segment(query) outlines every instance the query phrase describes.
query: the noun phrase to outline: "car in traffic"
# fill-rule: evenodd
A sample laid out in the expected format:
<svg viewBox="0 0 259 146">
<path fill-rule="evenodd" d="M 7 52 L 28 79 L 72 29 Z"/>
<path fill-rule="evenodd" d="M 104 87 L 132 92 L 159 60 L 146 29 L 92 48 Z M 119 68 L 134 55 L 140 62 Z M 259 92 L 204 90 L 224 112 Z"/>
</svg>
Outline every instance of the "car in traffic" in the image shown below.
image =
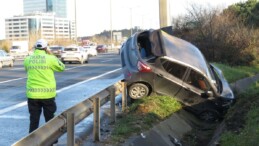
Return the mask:
<svg viewBox="0 0 259 146">
<path fill-rule="evenodd" d="M 55 46 L 50 46 L 49 48 L 53 54 L 54 55 L 58 58 L 61 58 L 61 54 L 64 49 L 64 47 L 62 46 L 57 46 L 59 45 Z"/>
<path fill-rule="evenodd" d="M 83 48 L 84 47 L 74 45 L 70 45 L 70 46 L 65 47 L 61 54 L 61 61 L 64 63 L 69 62 L 67 63 L 78 62 L 81 64 L 88 63 L 89 59 L 89 56 L 88 51 Z"/>
<path fill-rule="evenodd" d="M 133 99 L 139 99 L 152 94 L 153 93 L 160 95 L 166 95 L 174 97 L 184 105 L 184 107 L 194 113 L 201 119 L 205 121 L 214 121 L 220 119 L 233 102 L 234 100 L 234 95 L 228 83 L 224 77 L 220 69 L 212 64 L 208 63 L 203 55 L 198 48 L 188 42 L 174 36 L 161 29 L 156 30 L 150 30 L 136 33 L 127 40 L 123 45 L 121 49 L 121 61 L 124 78 L 127 83 L 127 94 Z"/>
<path fill-rule="evenodd" d="M 108 47 L 105 45 L 97 45 L 96 49 L 98 53 L 107 53 L 108 51 Z"/>
<path fill-rule="evenodd" d="M 87 50 L 88 54 L 91 56 L 97 56 L 98 52 L 97 54 L 96 46 L 88 45 L 82 47 L 86 50 Z"/>
<path fill-rule="evenodd" d="M 14 57 L 9 55 L 5 50 L 0 49 L 0 68 L 4 67 L 2 66 L 6 66 L 13 67 L 14 65 Z"/>
</svg>

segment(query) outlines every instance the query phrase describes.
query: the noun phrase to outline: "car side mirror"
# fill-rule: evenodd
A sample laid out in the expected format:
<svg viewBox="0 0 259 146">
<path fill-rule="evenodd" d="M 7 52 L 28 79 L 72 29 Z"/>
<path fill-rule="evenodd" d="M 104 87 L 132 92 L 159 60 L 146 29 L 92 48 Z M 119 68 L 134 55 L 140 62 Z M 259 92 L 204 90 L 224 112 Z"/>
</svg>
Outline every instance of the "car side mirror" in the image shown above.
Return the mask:
<svg viewBox="0 0 259 146">
<path fill-rule="evenodd" d="M 203 98 L 206 98 L 213 97 L 213 92 L 211 91 L 205 91 L 205 92 L 201 94 L 202 99 Z"/>
</svg>

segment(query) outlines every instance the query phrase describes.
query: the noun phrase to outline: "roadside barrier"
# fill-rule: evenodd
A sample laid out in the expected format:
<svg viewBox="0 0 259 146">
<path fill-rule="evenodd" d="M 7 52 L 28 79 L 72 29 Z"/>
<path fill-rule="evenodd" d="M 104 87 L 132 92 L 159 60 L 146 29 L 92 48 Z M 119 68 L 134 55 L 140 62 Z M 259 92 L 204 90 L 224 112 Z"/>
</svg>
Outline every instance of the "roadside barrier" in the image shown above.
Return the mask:
<svg viewBox="0 0 259 146">
<path fill-rule="evenodd" d="M 100 141 L 100 107 L 109 101 L 110 101 L 110 119 L 111 123 L 116 123 L 115 101 L 115 97 L 120 94 L 122 94 L 122 110 L 125 110 L 127 105 L 126 88 L 126 83 L 121 80 L 92 96 L 80 103 L 68 109 L 57 116 L 25 137 L 13 144 L 12 146 L 27 146 L 31 145 L 36 146 L 48 146 L 57 140 L 64 134 L 67 132 L 67 146 L 75 146 L 75 140 L 74 135 L 75 125 L 84 119 L 88 116 L 93 113 L 94 115 L 94 125 L 93 129 L 94 141 Z"/>
</svg>

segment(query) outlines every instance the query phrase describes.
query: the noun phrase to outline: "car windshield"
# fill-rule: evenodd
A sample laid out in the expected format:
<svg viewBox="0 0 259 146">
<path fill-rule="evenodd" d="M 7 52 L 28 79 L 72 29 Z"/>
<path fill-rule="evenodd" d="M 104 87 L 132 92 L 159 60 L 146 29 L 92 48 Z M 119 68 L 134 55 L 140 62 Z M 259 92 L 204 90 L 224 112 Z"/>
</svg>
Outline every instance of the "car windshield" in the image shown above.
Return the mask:
<svg viewBox="0 0 259 146">
<path fill-rule="evenodd" d="M 12 49 L 19 49 L 21 47 L 17 46 L 12 46 Z"/>
<path fill-rule="evenodd" d="M 76 48 L 65 48 L 64 51 L 78 51 L 78 49 Z"/>
<path fill-rule="evenodd" d="M 211 74 L 212 80 L 214 84 L 217 88 L 218 93 L 221 93 L 223 88 L 222 87 L 222 83 L 219 76 L 221 75 L 219 75 L 220 73 L 211 65 L 210 64 L 209 70 Z"/>
<path fill-rule="evenodd" d="M 50 47 L 51 50 L 61 50 L 61 47 Z"/>
</svg>

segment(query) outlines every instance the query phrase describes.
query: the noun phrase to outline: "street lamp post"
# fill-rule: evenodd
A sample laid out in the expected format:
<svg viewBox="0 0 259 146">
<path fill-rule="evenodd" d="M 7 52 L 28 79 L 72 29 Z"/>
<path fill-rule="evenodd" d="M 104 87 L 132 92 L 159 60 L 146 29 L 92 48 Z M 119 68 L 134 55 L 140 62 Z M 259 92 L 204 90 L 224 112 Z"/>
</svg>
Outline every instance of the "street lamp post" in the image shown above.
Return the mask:
<svg viewBox="0 0 259 146">
<path fill-rule="evenodd" d="M 76 13 L 77 15 L 76 10 L 76 0 L 74 0 L 74 5 L 75 13 L 74 11 L 75 15 L 74 18 L 75 16 L 75 26 L 74 24 L 75 30 L 75 42 L 77 45 L 77 17 Z"/>
</svg>

